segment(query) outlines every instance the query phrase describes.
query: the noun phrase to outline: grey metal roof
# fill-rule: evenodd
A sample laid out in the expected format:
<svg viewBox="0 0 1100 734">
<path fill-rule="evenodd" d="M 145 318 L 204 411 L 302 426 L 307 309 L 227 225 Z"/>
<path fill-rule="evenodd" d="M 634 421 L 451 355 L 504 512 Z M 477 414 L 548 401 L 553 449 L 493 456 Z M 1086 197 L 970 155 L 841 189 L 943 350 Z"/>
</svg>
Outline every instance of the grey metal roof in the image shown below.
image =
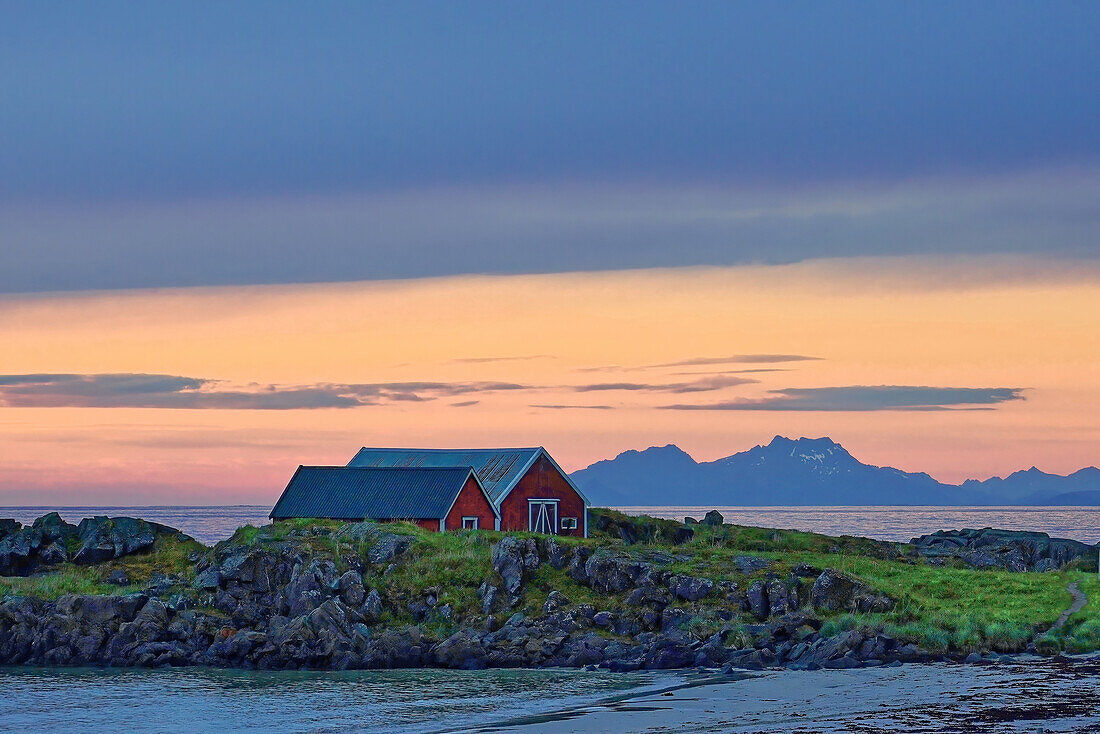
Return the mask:
<svg viewBox="0 0 1100 734">
<path fill-rule="evenodd" d="M 472 472 L 469 466 L 399 468 L 300 466 L 292 478 L 270 514 L 273 519 L 304 517 L 342 519 L 413 519 L 444 518 Z"/>
<path fill-rule="evenodd" d="M 422 449 L 400 448 L 371 448 L 363 447 L 348 463 L 348 467 L 472 467 L 478 478 L 494 504 L 498 504 L 544 450 L 540 447 L 491 449 Z"/>
</svg>

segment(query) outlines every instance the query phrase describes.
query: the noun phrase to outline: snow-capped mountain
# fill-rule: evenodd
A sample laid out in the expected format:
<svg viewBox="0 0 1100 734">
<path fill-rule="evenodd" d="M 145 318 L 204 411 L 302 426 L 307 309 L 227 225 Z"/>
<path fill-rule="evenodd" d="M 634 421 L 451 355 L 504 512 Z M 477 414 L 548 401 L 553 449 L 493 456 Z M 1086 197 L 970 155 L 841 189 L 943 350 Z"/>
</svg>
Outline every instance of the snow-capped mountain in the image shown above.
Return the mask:
<svg viewBox="0 0 1100 734">
<path fill-rule="evenodd" d="M 570 475 L 595 504 L 619 506 L 644 505 L 906 505 L 1039 504 L 1067 491 L 1085 501 L 1088 490 L 1100 490 L 1100 470 L 1089 468 L 1066 477 L 1041 473 L 1042 481 L 1025 482 L 1018 477 L 1032 472 L 1018 472 L 1004 480 L 996 478 L 983 482 L 969 481 L 960 486 L 942 483 L 925 474 L 863 464 L 830 438 L 788 438 L 776 436 L 771 442 L 712 462 L 698 462 L 674 445 L 625 452 L 613 459 L 601 461 Z"/>
</svg>

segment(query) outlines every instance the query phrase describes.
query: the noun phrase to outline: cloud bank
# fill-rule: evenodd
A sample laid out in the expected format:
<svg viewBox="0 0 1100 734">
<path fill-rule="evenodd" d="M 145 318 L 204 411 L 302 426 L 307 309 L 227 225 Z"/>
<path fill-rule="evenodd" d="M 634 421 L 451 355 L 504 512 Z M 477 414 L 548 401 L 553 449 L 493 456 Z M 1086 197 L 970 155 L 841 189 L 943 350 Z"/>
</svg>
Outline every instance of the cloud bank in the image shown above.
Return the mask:
<svg viewBox="0 0 1100 734">
<path fill-rule="evenodd" d="M 170 375 L 121 373 L 117 374 L 46 374 L 0 375 L 0 406 L 13 408 L 48 407 L 286 410 L 302 409 L 347 408 L 405 402 L 422 402 L 438 398 L 527 389 L 524 385 L 505 382 L 476 381 L 472 382 L 404 382 L 340 384 L 326 383 L 299 386 L 267 385 L 250 385 L 244 388 L 227 386 L 223 381 Z"/>
<path fill-rule="evenodd" d="M 579 392 L 594 392 L 617 391 L 646 392 L 687 393 L 715 391 L 734 386 L 757 383 L 755 379 L 730 375 L 718 375 L 685 382 L 659 383 L 619 382 L 594 383 L 572 386 L 572 390 Z"/>
<path fill-rule="evenodd" d="M 759 411 L 836 411 L 841 412 L 903 410 L 947 410 L 978 406 L 991 406 L 1011 401 L 1024 399 L 1024 388 L 976 388 L 882 385 L 878 386 L 854 386 L 811 388 L 788 388 L 769 391 L 773 396 L 757 399 L 742 399 L 704 404 L 674 404 L 659 407 L 669 410 L 703 411 L 724 410 Z"/>
<path fill-rule="evenodd" d="M 616 185 L 414 191 L 323 196 L 87 206 L 63 203 L 0 205 L 0 227 L 7 245 L 0 249 L 0 293 L 398 279 L 469 274 L 510 274 L 789 263 L 819 258 L 898 256 L 1026 256 L 1073 259 L 1096 269 L 1100 233 L 1100 172 L 987 181 L 934 181 L 893 186 L 888 192 L 841 186 L 814 191 L 747 191 L 740 189 Z"/>
</svg>

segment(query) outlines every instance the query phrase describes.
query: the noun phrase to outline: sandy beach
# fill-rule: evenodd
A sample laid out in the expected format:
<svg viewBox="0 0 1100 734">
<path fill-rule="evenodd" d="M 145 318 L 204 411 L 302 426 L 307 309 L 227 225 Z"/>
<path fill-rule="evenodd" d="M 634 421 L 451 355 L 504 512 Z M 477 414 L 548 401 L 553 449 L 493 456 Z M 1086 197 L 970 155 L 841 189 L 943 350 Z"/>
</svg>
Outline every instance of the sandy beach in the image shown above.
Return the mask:
<svg viewBox="0 0 1100 734">
<path fill-rule="evenodd" d="M 539 732 L 550 734 L 703 732 L 794 733 L 858 732 L 865 734 L 900 732 L 1095 732 L 1100 725 L 1100 657 L 1057 659 L 1019 658 L 986 665 L 935 664 L 837 671 L 773 671 L 724 682 L 713 682 L 594 705 L 554 715 L 486 727 L 478 731 Z"/>
</svg>

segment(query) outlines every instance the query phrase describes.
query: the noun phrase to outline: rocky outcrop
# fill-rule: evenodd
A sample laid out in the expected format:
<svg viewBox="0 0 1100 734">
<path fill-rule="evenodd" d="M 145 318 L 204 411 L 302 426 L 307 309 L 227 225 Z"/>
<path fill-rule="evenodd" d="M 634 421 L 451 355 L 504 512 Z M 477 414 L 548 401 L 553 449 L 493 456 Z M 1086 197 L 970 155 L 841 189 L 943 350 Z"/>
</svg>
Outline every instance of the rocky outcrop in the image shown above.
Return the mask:
<svg viewBox="0 0 1100 734">
<path fill-rule="evenodd" d="M 1056 570 L 1079 559 L 1094 569 L 1098 548 L 1071 539 L 1051 538 L 1047 533 L 1003 530 L 986 528 L 981 530 L 969 529 L 953 531 L 942 531 L 914 538 L 911 542 L 920 554 L 931 559 L 957 558 L 973 568 L 993 568 L 1019 572 Z"/>
<path fill-rule="evenodd" d="M 65 595 L 53 602 L 12 596 L 0 601 L 0 664 L 147 666 L 201 665 L 265 669 L 310 668 L 330 669 L 435 666 L 472 669 L 492 667 L 599 666 L 618 671 L 699 666 L 756 669 L 779 666 L 808 669 L 853 667 L 930 659 L 935 657 L 883 634 L 841 628 L 842 620 L 823 621 L 840 612 L 884 612 L 895 602 L 860 580 L 838 570 L 796 565 L 786 574 L 774 560 L 745 555 L 732 563 L 733 579 L 716 580 L 689 573 L 694 556 L 677 548 L 507 536 L 485 549 L 493 569 L 480 560 L 484 574 L 474 600 L 457 602 L 441 588 L 392 581 L 408 577 L 407 563 L 423 561 L 420 553 L 409 553 L 411 537 L 372 523 L 357 523 L 337 528 L 327 525 L 259 529 L 195 555 L 186 575 L 160 574 L 142 585 L 142 593 L 111 596 Z M 126 553 L 142 551 L 145 527 L 111 521 L 72 526 L 51 518 L 31 527 L 41 547 L 64 545 L 70 559 L 80 547 Z M 546 589 L 551 573 L 587 588 L 577 592 Z M 2 543 L 28 529 L 4 524 Z M 104 574 L 99 578 L 126 586 L 131 579 Z"/>
<path fill-rule="evenodd" d="M 23 527 L 11 519 L 0 522 L 0 576 L 26 576 L 46 566 L 67 562 L 83 565 L 90 565 L 148 550 L 162 534 L 186 538 L 176 530 L 163 525 L 129 517 L 107 517 L 99 516 L 82 520 L 78 526 L 64 521 L 57 512 L 53 512 L 39 518 L 29 527 Z"/>
</svg>

